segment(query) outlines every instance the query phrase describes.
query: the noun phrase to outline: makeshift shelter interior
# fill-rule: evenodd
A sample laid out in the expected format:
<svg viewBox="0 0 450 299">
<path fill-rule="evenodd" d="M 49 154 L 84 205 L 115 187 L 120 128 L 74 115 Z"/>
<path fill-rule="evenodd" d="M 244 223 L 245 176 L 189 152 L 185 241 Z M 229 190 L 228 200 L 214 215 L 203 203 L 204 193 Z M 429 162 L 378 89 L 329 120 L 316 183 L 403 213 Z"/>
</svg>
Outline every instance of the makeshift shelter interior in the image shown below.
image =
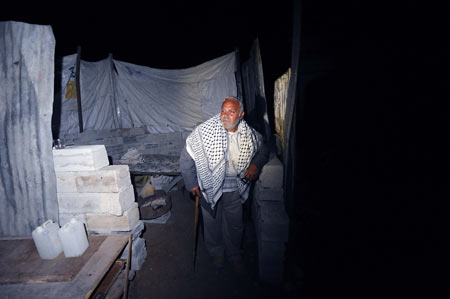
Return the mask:
<svg viewBox="0 0 450 299">
<path fill-rule="evenodd" d="M 173 45 L 176 29 L 165 35 L 176 67 L 171 68 L 153 56 L 141 65 L 132 53 L 124 60 L 112 46 L 95 59 L 83 60 L 87 49 L 81 48 L 81 95 L 88 102 L 81 107 L 85 132 L 80 134 L 78 108 L 67 88 L 76 58 L 74 43 L 61 55 L 60 74 L 53 69 L 54 50 L 42 51 L 33 68 L 26 68 L 29 56 L 22 54 L 37 45 L 19 39 L 28 34 L 52 46 L 55 42 L 48 27 L 28 27 L 15 36 L 25 52 L 15 49 L 4 24 L 0 33 L 9 47 L 0 53 L 0 61 L 6 65 L 1 72 L 19 70 L 31 78 L 20 83 L 2 80 L 2 100 L 13 94 L 13 102 L 2 101 L 2 118 L 0 195 L 7 199 L 0 202 L 0 225 L 2 236 L 28 235 L 38 223 L 58 215 L 55 178 L 51 153 L 51 140 L 59 136 L 67 144 L 104 142 L 111 160 L 119 160 L 133 148 L 150 155 L 161 153 L 175 155 L 183 145 L 184 134 L 214 111 L 207 98 L 219 104 L 221 96 L 233 94 L 246 96 L 247 118 L 267 136 L 282 135 L 276 155 L 282 161 L 284 180 L 284 203 L 289 219 L 289 238 L 284 251 L 274 245 L 271 252 L 283 252 L 283 281 L 272 289 L 249 281 L 246 298 L 257 295 L 273 298 L 328 298 L 337 296 L 358 298 L 441 297 L 439 285 L 444 283 L 438 272 L 443 235 L 443 211 L 440 202 L 446 202 L 449 179 L 448 169 L 448 40 L 441 36 L 447 17 L 439 15 L 440 9 L 427 7 L 418 1 L 410 1 L 406 4 L 373 5 L 356 2 L 343 3 L 334 1 L 293 1 L 284 15 L 287 26 L 272 30 L 271 37 L 279 35 L 279 39 L 252 38 L 236 51 L 241 37 L 232 38 L 233 45 L 222 46 L 216 55 L 201 55 L 190 48 L 190 59 L 175 55 L 181 48 L 207 40 L 208 33 L 194 20 L 191 25 L 194 32 L 203 32 L 192 44 L 186 38 Z M 243 290 L 226 279 L 216 282 L 209 270 L 201 271 L 207 285 L 221 291 L 200 293 L 189 290 L 190 276 L 171 276 L 154 259 L 146 262 L 162 272 L 168 285 L 158 286 L 163 279 L 146 267 L 142 272 L 152 276 L 151 287 L 137 275 L 133 285 L 146 290 L 133 294 L 144 299 L 149 288 L 157 294 L 173 294 L 194 298 L 207 294 L 211 296 L 231 296 L 228 289 Z M 187 78 L 206 66 L 214 66 L 214 74 L 223 76 L 202 82 L 204 89 L 195 89 Z M 183 115 L 167 111 L 171 107 L 161 96 L 183 95 Z M 283 132 L 276 130 L 276 96 L 285 98 Z M 147 236 L 175 233 L 175 226 L 147 224 Z M 250 31 L 236 22 L 223 22 L 216 35 L 232 30 Z M 53 112 L 55 118 L 51 129 L 53 79 L 62 83 Z M 145 113 L 142 97 L 153 97 L 157 104 L 148 109 L 157 113 Z M 36 69 L 45 70 L 47 76 L 41 83 L 42 89 L 35 89 L 33 84 L 41 75 Z M 267 13 L 251 19 L 256 24 L 264 23 L 272 14 Z M 262 12 L 250 6 L 243 10 L 256 16 Z M 154 89 L 148 87 L 163 78 L 168 81 Z M 103 98 L 102 102 L 89 103 L 91 96 Z M 141 40 L 142 35 L 133 32 L 128 38 Z M 53 31 L 61 37 L 65 29 L 55 27 Z M 184 255 L 169 258 L 183 264 Z M 230 17 L 238 9 L 237 5 L 226 11 Z M 264 105 L 251 103 L 263 95 Z M 185 234 L 176 234 L 177 241 L 185 242 Z M 136 47 L 136 51 L 149 51 L 149 47 Z M 171 123 L 158 121 L 163 114 Z M 155 244 L 159 251 L 163 260 L 165 251 Z M 36 107 L 36 98 L 46 98 Z M 114 136 L 116 128 L 127 129 Z M 263 78 L 257 68 L 263 65 Z M 174 196 L 173 203 L 175 214 L 177 203 Z M 208 88 L 208 83 L 214 86 L 213 93 Z M 24 218 L 15 217 L 22 210 Z M 183 230 L 189 222 L 181 221 Z M 93 128 L 105 136 L 95 135 Z M 289 49 L 276 51 L 277 46 Z M 158 136 L 155 141 L 146 135 Z"/>
</svg>

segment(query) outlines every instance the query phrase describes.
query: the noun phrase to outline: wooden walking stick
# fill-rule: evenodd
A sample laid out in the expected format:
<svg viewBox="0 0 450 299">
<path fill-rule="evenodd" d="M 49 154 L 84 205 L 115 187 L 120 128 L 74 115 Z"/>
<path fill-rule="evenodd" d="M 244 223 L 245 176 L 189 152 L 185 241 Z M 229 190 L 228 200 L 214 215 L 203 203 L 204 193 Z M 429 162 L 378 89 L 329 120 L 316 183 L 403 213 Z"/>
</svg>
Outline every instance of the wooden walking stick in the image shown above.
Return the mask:
<svg viewBox="0 0 450 299">
<path fill-rule="evenodd" d="M 196 251 L 198 226 L 198 213 L 199 195 L 196 195 L 195 198 L 195 207 L 194 226 L 194 235 L 193 254 L 193 266 L 195 272 Z"/>
</svg>

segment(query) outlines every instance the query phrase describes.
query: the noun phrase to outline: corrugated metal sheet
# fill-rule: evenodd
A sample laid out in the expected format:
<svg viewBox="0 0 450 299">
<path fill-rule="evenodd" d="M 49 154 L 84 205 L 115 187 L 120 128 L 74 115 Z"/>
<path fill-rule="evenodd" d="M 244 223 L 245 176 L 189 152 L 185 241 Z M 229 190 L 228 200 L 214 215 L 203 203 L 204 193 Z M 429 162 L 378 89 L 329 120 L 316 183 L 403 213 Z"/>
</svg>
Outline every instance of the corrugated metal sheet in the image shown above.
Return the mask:
<svg viewBox="0 0 450 299">
<path fill-rule="evenodd" d="M 56 194 L 56 179 L 53 166 L 51 121 L 53 106 L 55 40 L 50 26 L 34 25 L 18 22 L 0 22 L 0 237 L 21 236 L 29 236 L 34 228 L 46 220 L 51 219 L 58 222 L 58 204 Z"/>
</svg>

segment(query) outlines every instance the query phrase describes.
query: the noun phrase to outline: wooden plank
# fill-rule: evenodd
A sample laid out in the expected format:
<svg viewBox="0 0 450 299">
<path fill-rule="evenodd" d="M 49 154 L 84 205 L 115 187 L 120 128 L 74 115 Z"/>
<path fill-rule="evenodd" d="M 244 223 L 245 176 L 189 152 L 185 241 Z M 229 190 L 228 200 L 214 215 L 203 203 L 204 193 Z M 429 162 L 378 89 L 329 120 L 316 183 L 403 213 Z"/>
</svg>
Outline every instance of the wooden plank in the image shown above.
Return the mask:
<svg viewBox="0 0 450 299">
<path fill-rule="evenodd" d="M 119 274 L 124 270 L 124 266 L 127 260 L 123 259 L 119 259 L 117 260 L 116 260 L 99 285 L 91 296 L 91 298 L 97 298 L 97 296 L 102 296 L 102 297 L 106 296 L 106 295 L 111 287 L 115 282 Z"/>
<path fill-rule="evenodd" d="M 89 298 L 105 274 L 123 250 L 128 242 L 128 235 L 109 235 L 107 239 L 102 243 L 99 249 L 89 261 L 79 274 L 77 277 L 77 288 L 85 290 L 85 298 Z"/>
<path fill-rule="evenodd" d="M 117 278 L 114 283 L 111 287 L 106 295 L 105 299 L 111 299 L 128 298 L 123 294 L 125 286 L 128 282 L 126 275 L 126 271 L 122 271 Z M 121 296 L 124 295 L 123 297 Z"/>
<path fill-rule="evenodd" d="M 106 236 L 89 236 L 89 248 L 79 257 L 66 258 L 62 252 L 57 258 L 50 260 L 41 259 L 35 246 L 33 239 L 29 238 L 22 239 L 6 240 L 0 241 L 0 270 L 0 284 L 29 283 L 36 283 L 68 281 L 72 280 L 79 272 L 86 263 L 98 249 L 100 245 L 106 238 Z"/>
<path fill-rule="evenodd" d="M 97 286 L 105 274 L 123 250 L 128 242 L 128 235 L 107 235 L 105 236 L 89 236 L 96 238 L 106 238 L 101 244 L 97 250 L 86 263 L 73 280 L 69 281 L 61 282 L 33 283 L 7 284 L 0 285 L 0 294 L 6 298 L 12 299 L 13 298 L 47 298 L 51 299 L 56 298 L 89 298 L 93 291 Z"/>
</svg>

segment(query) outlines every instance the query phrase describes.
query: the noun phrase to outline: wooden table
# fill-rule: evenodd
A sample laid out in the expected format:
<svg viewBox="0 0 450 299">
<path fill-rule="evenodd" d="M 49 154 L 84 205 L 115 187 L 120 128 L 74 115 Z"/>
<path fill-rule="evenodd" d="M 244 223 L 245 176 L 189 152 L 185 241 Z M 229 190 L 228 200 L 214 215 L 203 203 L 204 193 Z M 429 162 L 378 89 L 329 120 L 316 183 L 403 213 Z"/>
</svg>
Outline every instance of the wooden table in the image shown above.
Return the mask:
<svg viewBox="0 0 450 299">
<path fill-rule="evenodd" d="M 32 238 L 0 240 L 0 298 L 89 298 L 94 292 L 102 280 L 118 259 L 130 239 L 129 235 L 102 235 L 100 236 L 89 236 L 89 248 L 79 257 L 65 258 L 63 254 L 52 260 L 46 260 L 40 259 Z"/>
</svg>

